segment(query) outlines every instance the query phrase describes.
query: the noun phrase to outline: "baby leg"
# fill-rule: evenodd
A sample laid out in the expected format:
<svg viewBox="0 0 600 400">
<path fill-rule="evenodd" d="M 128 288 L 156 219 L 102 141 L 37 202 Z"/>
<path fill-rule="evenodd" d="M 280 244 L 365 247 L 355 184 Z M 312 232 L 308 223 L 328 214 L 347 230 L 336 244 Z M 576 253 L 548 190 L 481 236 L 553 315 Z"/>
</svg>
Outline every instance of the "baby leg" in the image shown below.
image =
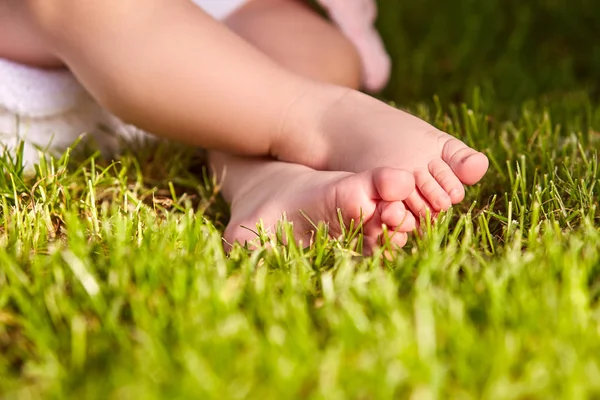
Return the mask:
<svg viewBox="0 0 600 400">
<path fill-rule="evenodd" d="M 412 191 L 413 178 L 404 171 L 392 169 L 368 171 L 362 174 L 350 174 L 343 172 L 320 172 L 303 166 L 263 159 L 252 159 L 214 152 L 210 152 L 211 165 L 217 174 L 226 171 L 223 181 L 223 195 L 231 204 L 232 217 L 225 233 L 225 239 L 229 242 L 250 240 L 255 236 L 251 230 L 260 218 L 267 227 L 272 227 L 281 217 L 282 211 L 294 224 L 296 236 L 307 244 L 313 228 L 304 215 L 316 222 L 323 221 L 330 223 L 330 231 L 334 236 L 340 233 L 336 209 L 340 208 L 347 224 L 351 219 L 364 221 L 365 244 L 368 250 L 377 245 L 384 223 L 391 231 L 398 230 L 391 238 L 394 244 L 401 246 L 407 241 L 406 233 L 415 227 L 414 217 L 406 211 L 402 202 Z M 285 0 L 253 0 L 224 21 L 231 29 L 280 64 L 294 72 L 313 79 L 356 88 L 360 82 L 360 63 L 355 50 L 338 31 L 300 2 Z"/>
<path fill-rule="evenodd" d="M 341 33 L 307 6 L 303 1 L 289 0 L 251 0 L 224 20 L 225 24 L 234 32 L 272 59 L 294 73 L 316 80 L 356 89 L 360 86 L 361 72 L 361 62 L 356 49 Z"/>
<path fill-rule="evenodd" d="M 97 101 L 126 122 L 164 137 L 198 146 L 254 156 L 270 155 L 273 144 L 278 140 L 281 126 L 291 104 L 314 83 L 295 75 L 278 65 L 188 0 L 131 0 L 106 3 L 74 0 L 3 0 L 10 3 L 11 18 L 28 27 L 38 37 L 42 37 L 50 52 L 66 65 Z M 236 118 L 231 118 L 231 110 L 235 110 Z"/>
<path fill-rule="evenodd" d="M 341 208 L 347 224 L 352 219 L 365 221 L 366 246 L 370 248 L 375 245 L 382 230 L 382 224 L 386 224 L 391 230 L 402 231 L 393 237 L 394 244 L 403 245 L 406 240 L 405 232 L 414 228 L 414 220 L 411 215 L 407 214 L 401 201 L 413 190 L 414 182 L 411 176 L 403 171 L 392 169 L 378 169 L 361 174 L 318 172 L 306 167 L 279 162 L 218 155 L 213 152 L 212 161 L 217 171 L 227 169 L 229 177 L 226 181 L 224 192 L 227 198 L 234 203 L 232 221 L 226 233 L 228 240 L 249 239 L 247 230 L 241 229 L 240 224 L 252 227 L 260 218 L 269 226 L 275 224 L 284 211 L 295 225 L 300 238 L 307 239 L 312 228 L 300 211 L 317 222 L 323 221 L 331 224 L 331 232 L 335 235 L 340 233 L 336 208 Z M 330 35 L 331 47 L 340 51 L 324 52 L 327 48 L 316 48 L 317 53 L 310 53 L 306 47 L 296 62 L 289 62 L 286 66 L 290 68 L 295 65 L 302 69 L 302 73 L 318 79 L 321 69 L 311 70 L 314 57 L 326 61 L 329 56 L 330 67 L 325 69 L 330 76 L 329 80 L 345 85 L 357 85 L 359 72 L 356 63 L 346 62 L 356 58 L 352 47 L 339 35 Z M 280 17 L 288 21 L 295 11 L 307 17 L 312 30 L 318 32 L 323 31 L 325 35 L 336 33 L 329 25 L 298 3 L 284 2 L 273 2 L 276 12 L 271 14 L 272 9 L 260 1 L 255 1 L 239 14 L 232 16 L 231 23 L 250 36 L 266 33 L 245 24 L 244 12 L 257 16 L 260 23 L 267 23 L 269 19 Z M 334 66 L 340 62 L 344 62 L 351 68 L 341 69 Z M 36 38 L 36 29 L 29 31 L 28 36 Z M 33 50 L 40 47 L 46 55 L 44 46 L 31 46 Z M 289 60 L 282 55 L 279 59 L 283 63 Z M 256 39 L 255 43 L 268 45 L 263 41 Z M 266 11 L 267 18 L 263 18 L 262 10 Z M 45 41 L 37 37 L 39 45 Z M 258 193 L 263 197 L 257 203 Z M 287 185 L 282 191 L 282 182 Z M 11 11 L 20 10 L 15 6 Z M 392 180 L 394 184 L 385 183 Z M 286 53 L 290 56 L 296 53 Z"/>
<path fill-rule="evenodd" d="M 4 0 L 0 2 L 0 58 L 8 59 L 19 63 L 42 67 L 61 67 L 63 64 L 59 58 L 52 52 L 42 36 L 29 24 L 22 18 L 20 18 L 20 9 L 22 5 L 18 4 L 13 0 Z"/>
<path fill-rule="evenodd" d="M 487 171 L 488 161 L 484 155 L 422 121 L 354 90 L 317 82 L 292 72 L 287 58 L 281 57 L 277 63 L 265 56 L 264 52 L 277 53 L 263 46 L 263 54 L 257 50 L 262 42 L 253 37 L 255 47 L 241 39 L 187 0 L 131 0 L 113 3 L 72 0 L 4 0 L 13 3 L 19 17 L 45 37 L 52 50 L 75 74 L 93 96 L 123 119 L 149 131 L 194 145 L 246 156 L 271 156 L 283 161 L 303 164 L 314 169 L 339 170 L 359 172 L 385 166 L 405 169 L 413 172 L 418 188 L 406 201 L 415 215 L 427 208 L 444 209 L 461 200 L 464 193 L 463 184 L 475 184 Z M 287 41 L 289 49 L 280 49 L 286 42 L 282 40 L 265 41 L 286 54 L 297 46 L 296 40 Z M 321 34 L 308 48 L 320 45 Z M 247 31 L 260 32 L 260 26 Z"/>
<path fill-rule="evenodd" d="M 326 146 L 315 145 L 312 152 L 301 151 L 299 146 L 288 146 L 286 152 L 276 154 L 280 159 L 306 164 L 318 169 L 361 171 L 381 165 L 392 165 L 412 171 L 416 180 L 417 190 L 411 194 L 406 203 L 415 214 L 425 216 L 427 208 L 435 213 L 463 200 L 464 193 L 463 184 L 473 184 L 480 180 L 487 169 L 488 161 L 484 155 L 470 148 L 460 141 L 438 130 L 421 120 L 403 112 L 396 110 L 355 91 L 348 91 L 324 114 L 319 130 L 324 138 L 339 135 Z M 316 80 L 356 89 L 360 72 L 360 62 L 356 57 L 356 51 L 342 37 L 340 33 L 305 7 L 300 2 L 281 0 L 256 0 L 232 15 L 226 22 L 230 28 L 275 60 L 292 71 Z M 292 120 L 291 129 L 302 128 L 302 124 Z M 309 96 L 304 96 L 307 102 L 315 101 Z M 303 109 L 299 100 L 296 109 Z M 343 11 L 342 6 L 336 8 Z"/>
</svg>

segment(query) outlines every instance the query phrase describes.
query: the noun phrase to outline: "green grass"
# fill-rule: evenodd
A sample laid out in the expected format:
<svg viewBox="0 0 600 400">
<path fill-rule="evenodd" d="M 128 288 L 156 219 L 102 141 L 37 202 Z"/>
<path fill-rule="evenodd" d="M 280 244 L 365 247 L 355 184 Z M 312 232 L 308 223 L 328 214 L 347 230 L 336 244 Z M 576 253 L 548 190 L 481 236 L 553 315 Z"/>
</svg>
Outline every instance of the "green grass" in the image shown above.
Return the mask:
<svg viewBox="0 0 600 400">
<path fill-rule="evenodd" d="M 509 109 L 512 118 L 517 116 L 520 103 L 524 100 L 547 101 L 559 98 L 565 93 L 580 90 L 598 100 L 600 95 L 600 44 L 597 39 L 595 19 L 598 13 L 598 3 L 594 0 L 575 0 L 571 2 L 555 0 L 488 0 L 484 2 L 471 0 L 440 1 L 436 0 L 406 1 L 390 0 L 378 0 L 380 11 L 379 25 L 387 45 L 395 61 L 392 81 L 386 92 L 386 96 L 406 102 L 417 99 L 429 101 L 434 94 L 440 95 L 443 101 L 465 101 L 474 88 L 481 87 L 495 99 L 496 116 L 503 109 Z"/>
<path fill-rule="evenodd" d="M 474 34 L 464 56 L 474 59 L 473 68 L 450 78 L 434 78 L 441 101 L 429 95 L 429 77 L 403 95 L 400 74 L 386 96 L 487 153 L 492 162 L 484 182 L 467 190 L 467 199 L 389 259 L 378 253 L 371 257 L 358 257 L 352 235 L 330 240 L 322 226 L 311 249 L 275 243 L 250 252 L 238 246 L 228 257 L 222 250 L 220 233 L 227 220 L 227 209 L 204 170 L 202 156 L 182 147 L 161 145 L 136 155 L 125 154 L 116 162 L 70 155 L 39 164 L 33 176 L 25 174 L 7 154 L 0 158 L 4 173 L 0 177 L 0 393 L 7 398 L 360 398 L 600 398 L 600 185 L 597 149 L 600 143 L 600 107 L 592 91 L 584 88 L 589 75 L 575 76 L 550 89 L 537 81 L 512 104 L 493 87 L 507 81 L 520 88 L 520 75 L 497 64 L 479 92 L 460 82 L 477 82 L 486 72 L 478 70 L 476 47 L 481 39 Z M 422 51 L 423 76 L 437 77 L 434 52 Z M 402 19 L 424 15 L 426 9 L 402 1 Z M 440 31 L 420 44 L 434 50 Z M 487 17 L 465 11 L 465 15 L 487 26 Z M 518 61 L 517 53 L 507 53 L 503 66 Z M 386 30 L 391 49 L 400 49 L 403 38 L 393 42 Z M 385 18 L 391 19 L 396 9 L 390 1 Z M 537 55 L 531 54 L 525 69 L 533 68 Z"/>
</svg>

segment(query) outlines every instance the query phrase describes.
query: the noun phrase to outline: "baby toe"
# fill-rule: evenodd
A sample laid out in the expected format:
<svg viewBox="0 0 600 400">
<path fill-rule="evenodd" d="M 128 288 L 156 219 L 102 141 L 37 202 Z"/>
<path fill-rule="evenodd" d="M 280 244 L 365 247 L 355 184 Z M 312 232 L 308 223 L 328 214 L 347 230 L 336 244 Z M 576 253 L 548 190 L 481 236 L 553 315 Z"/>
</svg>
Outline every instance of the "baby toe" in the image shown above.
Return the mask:
<svg viewBox="0 0 600 400">
<path fill-rule="evenodd" d="M 411 173 L 402 169 L 390 168 L 379 168 L 373 171 L 373 181 L 378 197 L 379 198 L 385 201 L 400 201 L 405 199 L 414 191 L 415 185 L 415 180 Z"/>
<path fill-rule="evenodd" d="M 457 204 L 463 200 L 465 194 L 463 184 L 449 166 L 442 159 L 435 159 L 429 163 L 429 172 L 438 183 L 449 196 L 453 204 Z"/>
<path fill-rule="evenodd" d="M 405 246 L 408 240 L 408 234 L 404 232 L 396 232 L 388 231 L 386 235 L 381 238 L 382 245 L 385 244 L 386 240 L 395 248 L 400 248 Z"/>
<path fill-rule="evenodd" d="M 429 171 L 421 170 L 415 172 L 415 176 L 416 186 L 422 195 L 433 208 L 436 211 L 447 210 L 452 204 L 451 198 L 434 177 L 430 173 Z"/>
<path fill-rule="evenodd" d="M 442 151 L 442 160 L 446 162 L 463 184 L 472 185 L 478 182 L 485 174 L 489 165 L 489 161 L 484 154 L 469 147 L 461 141 L 455 138 L 451 138 L 444 143 Z"/>
<path fill-rule="evenodd" d="M 422 217 L 426 217 L 428 212 L 432 215 L 434 212 L 431 206 L 418 190 L 415 190 L 404 202 L 408 208 L 416 218 Z"/>
<path fill-rule="evenodd" d="M 473 185 L 480 181 L 488 170 L 489 162 L 487 156 L 480 152 L 474 152 L 463 158 L 462 158 L 460 163 L 454 166 L 455 171 L 463 183 L 469 185 Z"/>
<path fill-rule="evenodd" d="M 415 229 L 416 225 L 416 221 L 413 215 L 407 210 L 402 202 L 398 201 L 399 202 L 382 202 L 380 207 L 381 211 L 381 221 L 391 230 L 401 232 L 409 232 Z"/>
</svg>

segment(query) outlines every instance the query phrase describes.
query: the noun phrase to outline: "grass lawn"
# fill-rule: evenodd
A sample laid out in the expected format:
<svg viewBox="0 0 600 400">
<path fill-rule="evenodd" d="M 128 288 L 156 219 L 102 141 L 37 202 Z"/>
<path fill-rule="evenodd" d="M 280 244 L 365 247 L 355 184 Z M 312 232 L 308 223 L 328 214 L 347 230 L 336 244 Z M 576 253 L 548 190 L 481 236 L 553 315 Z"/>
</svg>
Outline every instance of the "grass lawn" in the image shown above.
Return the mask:
<svg viewBox="0 0 600 400">
<path fill-rule="evenodd" d="M 389 259 L 379 254 L 367 258 L 356 255 L 356 232 L 331 240 L 322 226 L 313 247 L 306 249 L 274 243 L 252 252 L 237 246 L 229 256 L 223 253 L 220 234 L 227 219 L 227 209 L 204 170 L 201 156 L 177 145 L 162 145 L 112 162 L 96 156 L 66 156 L 40 164 L 34 176 L 26 176 L 9 155 L 0 156 L 3 172 L 0 178 L 0 398 L 240 398 L 273 399 L 304 398 L 395 398 L 599 398 L 600 394 L 600 188 L 598 157 L 600 121 L 597 80 L 600 69 L 600 48 L 585 22 L 591 17 L 592 2 L 580 1 L 576 7 L 550 1 L 522 4 L 514 0 L 435 2 L 382 1 L 381 27 L 395 60 L 395 77 L 383 96 L 485 152 L 491 159 L 490 171 L 482 183 L 467 190 L 467 198 Z"/>
</svg>

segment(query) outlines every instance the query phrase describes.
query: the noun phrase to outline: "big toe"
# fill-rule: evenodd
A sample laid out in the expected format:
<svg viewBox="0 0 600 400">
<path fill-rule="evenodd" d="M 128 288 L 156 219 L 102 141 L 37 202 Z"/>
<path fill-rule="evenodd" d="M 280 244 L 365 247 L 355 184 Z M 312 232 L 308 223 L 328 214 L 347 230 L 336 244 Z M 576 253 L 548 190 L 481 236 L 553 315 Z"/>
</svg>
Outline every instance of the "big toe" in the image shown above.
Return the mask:
<svg viewBox="0 0 600 400">
<path fill-rule="evenodd" d="M 442 152 L 442 158 L 450 167 L 463 184 L 472 185 L 480 181 L 486 173 L 489 166 L 489 160 L 484 154 L 469 147 L 458 139 L 451 138 L 444 144 Z"/>
<path fill-rule="evenodd" d="M 413 174 L 405 170 L 394 168 L 383 167 L 376 169 L 372 172 L 372 179 L 374 192 L 371 197 L 390 202 L 405 200 L 415 189 L 415 182 Z"/>
<path fill-rule="evenodd" d="M 489 160 L 482 152 L 474 152 L 465 157 L 461 157 L 459 161 L 451 164 L 451 167 L 462 182 L 467 185 L 473 185 L 480 181 L 486 173 L 489 166 Z"/>
<path fill-rule="evenodd" d="M 395 227 L 401 224 L 407 218 L 398 206 L 404 200 L 415 190 L 415 183 L 413 174 L 401 169 L 383 167 L 353 175 L 342 180 L 335 186 L 335 205 L 334 209 L 338 208 L 342 210 L 344 222 L 349 223 L 352 219 L 356 222 L 363 219 L 367 221 L 368 234 L 377 236 L 380 232 L 382 223 Z M 397 204 L 385 214 L 392 221 L 382 221 L 380 217 L 382 210 L 380 206 L 384 203 Z"/>
</svg>

